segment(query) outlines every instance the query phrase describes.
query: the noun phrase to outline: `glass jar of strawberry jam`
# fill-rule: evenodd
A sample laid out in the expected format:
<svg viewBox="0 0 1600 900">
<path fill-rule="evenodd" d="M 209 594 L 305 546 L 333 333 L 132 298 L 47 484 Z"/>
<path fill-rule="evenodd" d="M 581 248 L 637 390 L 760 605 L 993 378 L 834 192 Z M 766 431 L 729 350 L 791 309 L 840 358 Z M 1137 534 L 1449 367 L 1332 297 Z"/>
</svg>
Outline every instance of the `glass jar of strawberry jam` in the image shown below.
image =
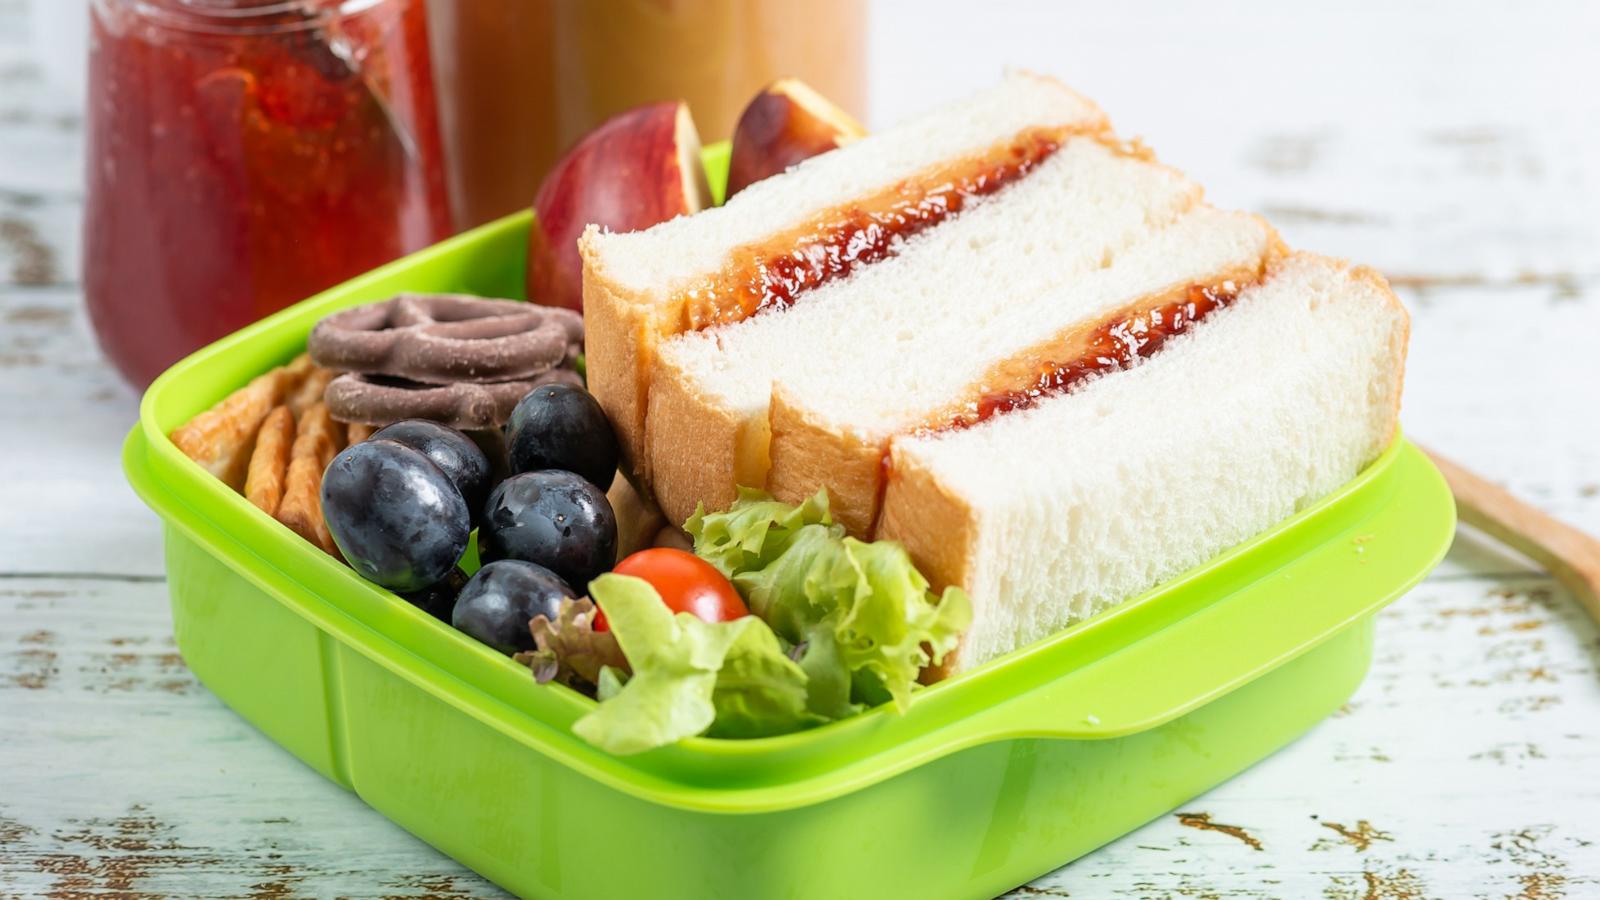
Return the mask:
<svg viewBox="0 0 1600 900">
<path fill-rule="evenodd" d="M 447 235 L 450 223 L 422 0 L 92 0 L 84 273 L 88 306 L 101 347 L 128 379 L 141 387 L 183 355 L 284 306 Z"/>
</svg>

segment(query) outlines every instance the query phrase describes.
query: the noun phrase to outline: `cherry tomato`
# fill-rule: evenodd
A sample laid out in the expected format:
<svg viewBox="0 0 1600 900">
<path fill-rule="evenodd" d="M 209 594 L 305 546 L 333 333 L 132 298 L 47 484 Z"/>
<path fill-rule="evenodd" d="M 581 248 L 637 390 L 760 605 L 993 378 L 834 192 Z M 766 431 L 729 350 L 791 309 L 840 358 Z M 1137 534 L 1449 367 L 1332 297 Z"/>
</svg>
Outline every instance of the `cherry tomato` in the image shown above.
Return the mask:
<svg viewBox="0 0 1600 900">
<path fill-rule="evenodd" d="M 653 548 L 632 553 L 613 568 L 614 573 L 637 577 L 649 582 L 659 593 L 667 607 L 675 612 L 688 612 L 707 622 L 729 621 L 749 615 L 749 611 L 731 582 L 709 563 L 692 553 L 673 548 Z M 596 631 L 608 631 L 609 627 L 603 614 L 597 610 L 593 625 Z"/>
</svg>

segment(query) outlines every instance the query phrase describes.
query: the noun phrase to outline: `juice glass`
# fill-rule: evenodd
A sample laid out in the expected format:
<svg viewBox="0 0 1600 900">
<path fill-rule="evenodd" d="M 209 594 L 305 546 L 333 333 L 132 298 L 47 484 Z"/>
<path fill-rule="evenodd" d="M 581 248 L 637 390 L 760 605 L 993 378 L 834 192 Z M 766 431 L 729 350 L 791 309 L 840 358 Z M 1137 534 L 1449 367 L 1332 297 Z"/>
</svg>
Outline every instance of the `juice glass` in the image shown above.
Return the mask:
<svg viewBox="0 0 1600 900">
<path fill-rule="evenodd" d="M 273 311 L 450 234 L 449 216 L 423 0 L 91 0 L 84 281 L 89 311 L 102 349 L 129 381 L 142 387 L 180 357 Z"/>
<path fill-rule="evenodd" d="M 865 111 L 866 0 L 436 0 L 428 6 L 456 227 L 465 229 L 531 204 L 541 179 L 563 151 L 603 120 L 632 107 L 661 100 L 687 100 L 705 143 L 728 139 L 744 106 L 766 84 L 782 76 L 797 76 L 859 118 Z"/>
</svg>

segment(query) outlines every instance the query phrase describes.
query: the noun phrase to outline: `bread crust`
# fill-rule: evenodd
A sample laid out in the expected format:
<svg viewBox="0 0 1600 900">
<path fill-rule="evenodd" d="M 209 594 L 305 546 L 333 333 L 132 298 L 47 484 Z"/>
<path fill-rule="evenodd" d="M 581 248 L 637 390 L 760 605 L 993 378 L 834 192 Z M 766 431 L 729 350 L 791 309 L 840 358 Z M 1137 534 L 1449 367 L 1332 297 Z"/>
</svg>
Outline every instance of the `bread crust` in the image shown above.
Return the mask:
<svg viewBox="0 0 1600 900">
<path fill-rule="evenodd" d="M 756 425 L 698 389 L 695 381 L 668 360 L 658 358 L 652 376 L 645 419 L 646 468 L 655 499 L 669 523 L 680 527 L 703 501 L 708 510 L 726 509 L 736 498 L 736 487 L 741 483 L 760 489 L 765 485 L 765 467 L 753 472 L 750 464 L 741 465 L 741 443 L 759 440 L 761 457 L 765 457 L 765 438 L 749 434 Z"/>
<path fill-rule="evenodd" d="M 591 224 L 578 243 L 583 263 L 582 285 L 585 329 L 585 357 L 587 388 L 604 409 L 617 432 L 625 467 L 647 479 L 645 423 L 650 367 L 653 363 L 656 335 L 655 318 L 650 296 L 627 289 L 610 277 L 601 264 L 595 242 L 600 230 Z"/>
<path fill-rule="evenodd" d="M 797 504 L 826 486 L 833 516 L 852 536 L 870 540 L 878 511 L 887 440 L 839 427 L 798 402 L 782 385 L 774 385 L 768 412 L 771 430 L 769 449 L 771 464 L 766 487 L 779 500 Z"/>
<path fill-rule="evenodd" d="M 1392 411 L 1389 418 L 1389 427 L 1379 447 L 1386 447 L 1395 439 L 1399 429 L 1399 415 L 1403 391 L 1411 323 L 1409 313 L 1395 294 L 1386 278 L 1376 270 L 1366 266 L 1351 266 L 1344 260 L 1331 260 L 1345 266 L 1353 279 L 1366 282 L 1379 292 L 1398 318 L 1399 326 L 1391 336 L 1390 349 L 1390 364 L 1394 372 Z"/>
<path fill-rule="evenodd" d="M 1278 270 L 1296 260 L 1306 260 L 1338 270 L 1353 281 L 1364 283 L 1376 291 L 1394 315 L 1399 326 L 1391 333 L 1387 368 L 1394 373 L 1393 394 L 1386 428 L 1374 452 L 1380 452 L 1392 442 L 1399 432 L 1399 416 L 1402 399 L 1411 325 L 1409 312 L 1393 291 L 1389 282 L 1380 272 L 1368 266 L 1353 264 L 1350 260 L 1303 250 L 1289 250 L 1279 242 L 1279 248 L 1267 270 L 1266 277 L 1271 279 Z"/>
<path fill-rule="evenodd" d="M 927 467 L 914 457 L 899 451 L 893 438 L 890 442 L 888 472 L 875 538 L 901 542 L 919 571 L 927 578 L 934 593 L 940 593 L 948 586 L 968 587 L 977 565 L 981 520 L 977 506 L 957 490 L 939 480 Z M 930 683 L 961 669 L 965 636 L 937 667 L 926 669 L 922 681 Z M 972 596 L 975 618 L 982 615 L 980 596 Z"/>
</svg>

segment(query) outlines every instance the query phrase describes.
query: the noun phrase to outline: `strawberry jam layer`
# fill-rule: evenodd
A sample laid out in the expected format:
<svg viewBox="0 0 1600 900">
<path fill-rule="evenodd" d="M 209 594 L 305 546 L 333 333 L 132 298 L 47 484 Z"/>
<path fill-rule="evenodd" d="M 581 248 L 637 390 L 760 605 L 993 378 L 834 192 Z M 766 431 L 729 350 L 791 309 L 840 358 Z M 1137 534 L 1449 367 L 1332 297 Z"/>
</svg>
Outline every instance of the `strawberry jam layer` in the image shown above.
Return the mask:
<svg viewBox="0 0 1600 900">
<path fill-rule="evenodd" d="M 1210 315 L 1234 302 L 1243 286 L 1237 281 L 1228 280 L 1210 284 L 1193 284 L 1114 317 L 1090 329 L 1002 363 L 982 382 L 985 386 L 951 412 L 936 418 L 928 430 L 941 431 L 967 429 L 1010 411 L 1029 408 L 1050 397 L 1068 393 L 1092 377 L 1129 367 L 1159 351 L 1169 339 L 1184 333 Z"/>
<path fill-rule="evenodd" d="M 829 210 L 798 227 L 730 253 L 731 265 L 681 293 L 681 330 L 694 331 L 741 321 L 763 310 L 790 306 L 799 294 L 896 254 L 905 239 L 941 224 L 973 202 L 1023 178 L 1062 146 L 1072 130 L 1064 128 L 1029 129 L 984 152 L 935 166 L 844 207 Z"/>
</svg>

